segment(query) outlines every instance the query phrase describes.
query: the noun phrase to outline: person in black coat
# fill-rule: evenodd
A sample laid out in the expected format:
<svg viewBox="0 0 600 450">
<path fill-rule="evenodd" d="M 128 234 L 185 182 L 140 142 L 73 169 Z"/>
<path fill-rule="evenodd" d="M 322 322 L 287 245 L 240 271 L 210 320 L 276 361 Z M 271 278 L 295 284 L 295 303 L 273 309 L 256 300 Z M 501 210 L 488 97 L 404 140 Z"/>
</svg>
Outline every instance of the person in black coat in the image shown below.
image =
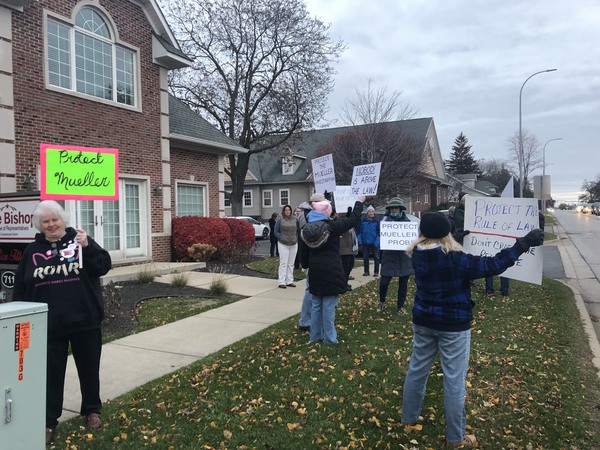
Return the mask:
<svg viewBox="0 0 600 450">
<path fill-rule="evenodd" d="M 274 228 L 279 216 L 277 212 L 274 212 L 268 222 L 270 232 L 269 236 L 270 240 L 270 256 L 272 257 L 279 256 L 278 248 L 277 243 L 278 243 L 277 238 L 275 235 Z"/>
<path fill-rule="evenodd" d="M 301 231 L 302 238 L 307 246 L 303 246 L 302 257 L 302 268 L 308 269 L 309 290 L 312 296 L 312 303 L 310 337 L 312 343 L 321 342 L 328 344 L 337 344 L 337 333 L 335 327 L 335 311 L 340 295 L 347 291 L 347 280 L 343 267 L 340 254 L 340 236 L 345 232 L 358 225 L 363 208 L 364 195 L 359 195 L 351 214 L 347 217 L 331 220 L 332 210 L 331 202 L 325 200 L 311 203 L 313 210 L 307 214 L 308 223 Z M 310 225 L 317 222 L 321 222 L 314 226 Z"/>
</svg>

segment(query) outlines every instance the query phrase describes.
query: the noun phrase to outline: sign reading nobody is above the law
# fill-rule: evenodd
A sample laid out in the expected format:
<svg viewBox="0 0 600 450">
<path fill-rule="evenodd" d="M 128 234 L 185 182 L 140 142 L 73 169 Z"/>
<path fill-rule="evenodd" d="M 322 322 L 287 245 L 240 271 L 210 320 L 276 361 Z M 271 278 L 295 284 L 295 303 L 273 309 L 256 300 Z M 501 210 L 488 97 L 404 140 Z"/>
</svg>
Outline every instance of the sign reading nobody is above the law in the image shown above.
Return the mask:
<svg viewBox="0 0 600 450">
<path fill-rule="evenodd" d="M 516 237 L 521 237 L 533 230 L 539 228 L 539 217 L 536 199 L 528 198 L 478 197 L 468 196 L 465 205 L 465 214 L 464 229 L 470 231 L 469 235 L 465 236 L 463 245 L 466 252 L 476 255 L 485 256 L 493 256 L 501 250 L 514 245 Z M 528 252 L 522 254 L 514 266 L 506 270 L 501 276 L 513 279 L 538 284 L 542 284 L 542 277 L 543 259 L 540 247 L 531 247 Z"/>
</svg>

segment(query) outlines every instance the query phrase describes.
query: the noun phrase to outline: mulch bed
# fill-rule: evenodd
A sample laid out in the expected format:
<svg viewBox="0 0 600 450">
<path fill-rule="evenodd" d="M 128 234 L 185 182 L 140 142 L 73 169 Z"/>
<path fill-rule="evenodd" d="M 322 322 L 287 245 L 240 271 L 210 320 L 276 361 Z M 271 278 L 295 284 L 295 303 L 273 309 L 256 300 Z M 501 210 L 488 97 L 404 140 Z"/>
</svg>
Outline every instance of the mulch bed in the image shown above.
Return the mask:
<svg viewBox="0 0 600 450">
<path fill-rule="evenodd" d="M 125 281 L 104 286 L 105 318 L 102 329 L 105 337 L 118 336 L 123 336 L 135 333 L 138 327 L 138 323 L 135 313 L 137 305 L 144 300 L 154 298 L 186 296 L 205 298 L 209 301 L 212 297 L 208 290 L 191 286 L 175 287 L 169 284 L 156 282 L 142 283 L 135 281 Z M 254 257 L 248 260 L 230 264 L 218 262 L 207 262 L 207 267 L 197 271 L 234 274 L 245 276 L 267 276 L 248 268 L 246 264 L 262 258 Z"/>
</svg>

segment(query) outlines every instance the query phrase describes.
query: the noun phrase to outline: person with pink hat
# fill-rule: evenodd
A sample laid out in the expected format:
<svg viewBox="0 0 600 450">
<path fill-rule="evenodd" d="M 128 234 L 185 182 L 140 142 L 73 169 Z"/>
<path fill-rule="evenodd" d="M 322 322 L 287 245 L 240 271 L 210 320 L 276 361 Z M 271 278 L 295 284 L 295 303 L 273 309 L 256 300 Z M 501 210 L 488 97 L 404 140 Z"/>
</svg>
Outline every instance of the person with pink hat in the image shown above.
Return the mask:
<svg viewBox="0 0 600 450">
<path fill-rule="evenodd" d="M 345 232 L 358 225 L 363 207 L 364 195 L 359 195 L 352 211 L 348 217 L 331 220 L 333 210 L 331 202 L 325 199 L 311 202 L 312 209 L 307 215 L 307 224 L 301 229 L 301 237 L 306 245 L 302 246 L 301 262 L 304 269 L 308 269 L 309 290 L 312 297 L 310 343 L 338 344 L 337 335 L 335 324 L 335 312 L 340 294 L 347 292 L 347 280 L 343 267 L 340 252 L 340 236 Z"/>
</svg>

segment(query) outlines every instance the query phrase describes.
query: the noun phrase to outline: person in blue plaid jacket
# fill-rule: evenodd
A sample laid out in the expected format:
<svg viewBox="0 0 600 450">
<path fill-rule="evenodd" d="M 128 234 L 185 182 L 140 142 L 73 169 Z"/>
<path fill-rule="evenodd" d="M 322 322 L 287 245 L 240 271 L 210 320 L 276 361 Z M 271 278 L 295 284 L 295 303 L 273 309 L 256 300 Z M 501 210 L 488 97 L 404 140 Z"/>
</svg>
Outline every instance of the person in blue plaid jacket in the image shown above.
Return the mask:
<svg viewBox="0 0 600 450">
<path fill-rule="evenodd" d="M 482 257 L 465 253 L 451 235 L 451 224 L 442 212 L 423 214 L 420 224 L 420 235 L 406 250 L 411 255 L 415 276 L 416 292 L 413 309 L 413 351 L 404 385 L 401 422 L 406 426 L 415 425 L 420 415 L 430 369 L 439 352 L 444 382 L 444 401 L 446 424 L 446 442 L 449 447 L 472 446 L 476 443 L 475 436 L 466 434 L 466 416 L 464 402 L 466 391 L 466 376 L 470 351 L 470 333 L 473 303 L 471 299 L 470 284 L 471 280 L 491 275 L 499 275 L 514 264 L 522 254 L 543 243 L 543 232 L 537 228 L 521 238 L 517 238 L 514 246 L 504 249 L 492 257 Z"/>
</svg>

